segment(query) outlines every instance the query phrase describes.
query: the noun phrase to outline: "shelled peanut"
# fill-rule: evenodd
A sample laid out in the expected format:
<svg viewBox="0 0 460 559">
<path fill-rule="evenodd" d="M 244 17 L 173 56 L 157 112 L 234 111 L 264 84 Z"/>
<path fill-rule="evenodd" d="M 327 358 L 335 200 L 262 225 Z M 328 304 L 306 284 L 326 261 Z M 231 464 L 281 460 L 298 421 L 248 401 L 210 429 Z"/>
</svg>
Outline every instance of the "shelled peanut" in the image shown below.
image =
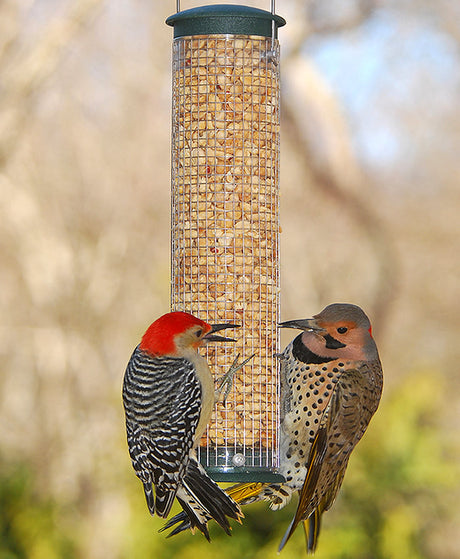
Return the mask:
<svg viewBox="0 0 460 559">
<path fill-rule="evenodd" d="M 278 259 L 279 225 L 278 176 L 279 162 L 279 84 L 278 67 L 267 54 L 271 48 L 271 39 L 255 37 L 211 36 L 175 39 L 173 58 L 172 231 L 172 308 L 190 311 L 211 322 L 232 322 L 242 325 L 233 334 L 238 341 L 234 344 L 214 344 L 207 349 L 207 358 L 217 377 L 224 374 L 238 353 L 244 358 L 255 353 L 253 360 L 235 376 L 233 388 L 225 404 L 218 403 L 205 440 L 208 445 L 272 448 L 276 445 L 278 412 L 277 365 L 274 355 L 278 350 L 277 324 L 279 301 L 279 263 Z"/>
</svg>

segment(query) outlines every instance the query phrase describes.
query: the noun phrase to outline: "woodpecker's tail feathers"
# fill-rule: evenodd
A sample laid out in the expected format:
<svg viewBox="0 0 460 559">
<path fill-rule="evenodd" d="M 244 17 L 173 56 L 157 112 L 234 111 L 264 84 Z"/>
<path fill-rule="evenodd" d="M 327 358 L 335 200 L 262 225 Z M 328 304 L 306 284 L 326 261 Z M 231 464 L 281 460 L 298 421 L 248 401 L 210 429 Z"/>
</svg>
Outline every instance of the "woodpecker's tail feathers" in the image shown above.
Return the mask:
<svg viewBox="0 0 460 559">
<path fill-rule="evenodd" d="M 196 461 L 190 460 L 187 468 L 187 472 L 183 479 L 183 485 L 190 497 L 198 503 L 207 514 L 211 516 L 224 530 L 229 536 L 231 529 L 227 517 L 232 518 L 240 522 L 243 515 L 238 504 L 207 475 L 203 467 Z"/>
<path fill-rule="evenodd" d="M 207 526 L 208 521 L 212 520 L 213 518 L 210 513 L 204 509 L 201 504 L 188 494 L 184 500 L 179 495 L 177 498 L 183 509 L 182 511 L 171 518 L 160 530 L 161 532 L 170 528 L 175 527 L 167 536 L 169 538 L 189 529 L 194 534 L 197 527 L 204 535 L 209 542 L 210 538 Z M 225 526 L 224 529 L 229 534 L 229 528 Z M 224 524 L 228 524 L 225 518 Z"/>
<path fill-rule="evenodd" d="M 179 497 L 177 498 L 183 509 L 182 514 L 184 514 L 185 520 L 171 532 L 169 533 L 167 537 L 173 536 L 189 528 L 194 535 L 195 529 L 198 528 L 203 534 L 209 543 L 211 540 L 207 526 L 207 522 L 212 519 L 207 514 L 197 513 L 195 508 L 190 504 Z M 178 521 L 174 520 L 180 515 L 176 515 L 159 531 L 162 531 L 172 526 Z"/>
<path fill-rule="evenodd" d="M 231 529 L 228 518 L 232 518 L 240 522 L 243 515 L 238 504 L 209 477 L 202 466 L 197 462 L 190 460 L 188 465 L 186 474 L 182 481 L 182 487 L 179 488 L 177 497 L 184 510 L 169 520 L 162 530 L 168 529 L 178 524 L 168 537 L 189 529 L 193 531 L 197 527 L 209 541 L 209 534 L 207 528 L 207 521 L 214 519 L 228 535 L 231 535 Z"/>
<path fill-rule="evenodd" d="M 178 497 L 179 502 L 183 508 L 181 512 L 172 517 L 159 531 L 162 532 L 176 526 L 168 535 L 168 538 L 176 535 L 186 530 L 190 529 L 193 534 L 195 533 L 195 528 L 198 528 L 204 535 L 209 542 L 210 540 L 209 533 L 207 529 L 207 521 L 212 520 L 211 516 L 204 522 L 199 522 L 196 516 L 187 503 Z"/>
</svg>

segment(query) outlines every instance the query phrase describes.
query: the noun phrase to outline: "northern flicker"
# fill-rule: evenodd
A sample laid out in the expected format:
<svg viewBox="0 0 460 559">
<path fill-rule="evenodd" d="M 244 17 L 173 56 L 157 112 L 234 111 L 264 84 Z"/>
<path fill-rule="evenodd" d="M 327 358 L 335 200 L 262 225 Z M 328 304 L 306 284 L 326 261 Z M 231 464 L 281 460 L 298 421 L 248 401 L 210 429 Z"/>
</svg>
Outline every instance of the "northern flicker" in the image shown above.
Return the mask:
<svg viewBox="0 0 460 559">
<path fill-rule="evenodd" d="M 330 509 L 341 486 L 351 452 L 363 435 L 379 404 L 383 383 L 382 369 L 369 318 L 358 306 L 342 303 L 336 303 L 328 306 L 312 318 L 283 322 L 279 326 L 285 328 L 297 328 L 303 331 L 286 348 L 280 356 L 281 398 L 280 453 L 280 472 L 286 480 L 283 484 L 249 483 L 238 484 L 226 490 L 235 501 L 243 505 L 262 500 L 268 500 L 272 509 L 281 509 L 290 501 L 293 494 L 298 492 L 299 500 L 296 512 L 279 546 L 281 551 L 299 523 L 303 523 L 307 540 L 307 551 L 313 554 L 317 545 L 322 513 Z M 168 528 L 183 520 L 172 533 L 177 533 L 189 526 L 179 515 L 168 523 Z"/>
</svg>

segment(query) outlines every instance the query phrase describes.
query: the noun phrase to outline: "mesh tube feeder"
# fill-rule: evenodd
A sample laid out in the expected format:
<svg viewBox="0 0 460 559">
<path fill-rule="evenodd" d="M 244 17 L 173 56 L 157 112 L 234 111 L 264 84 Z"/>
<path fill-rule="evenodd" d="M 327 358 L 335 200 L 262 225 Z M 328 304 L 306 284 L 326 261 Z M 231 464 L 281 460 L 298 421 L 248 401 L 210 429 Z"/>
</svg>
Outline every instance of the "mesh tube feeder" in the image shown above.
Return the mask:
<svg viewBox="0 0 460 559">
<path fill-rule="evenodd" d="M 277 357 L 279 341 L 277 327 L 279 312 L 279 136 L 280 100 L 278 27 L 285 24 L 284 19 L 268 11 L 238 5 L 212 5 L 181 11 L 168 18 L 166 22 L 174 28 L 172 79 L 171 301 L 172 310 L 186 310 L 211 323 L 231 322 L 242 326 L 235 333 L 236 343 L 209 344 L 205 355 L 216 378 L 224 375 L 238 353 L 241 360 L 255 354 L 254 358 L 234 377 L 232 390 L 224 403 L 218 402 L 200 447 L 200 460 L 215 481 L 279 481 L 283 479 L 278 473 L 279 385 Z"/>
</svg>

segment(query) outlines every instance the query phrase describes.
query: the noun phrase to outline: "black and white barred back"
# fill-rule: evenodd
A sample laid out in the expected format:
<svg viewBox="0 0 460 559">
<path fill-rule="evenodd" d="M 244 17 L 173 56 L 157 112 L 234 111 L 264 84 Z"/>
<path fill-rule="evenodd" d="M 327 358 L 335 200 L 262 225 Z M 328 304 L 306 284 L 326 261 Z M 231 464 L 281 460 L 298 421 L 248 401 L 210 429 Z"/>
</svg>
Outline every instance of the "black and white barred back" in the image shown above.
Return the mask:
<svg viewBox="0 0 460 559">
<path fill-rule="evenodd" d="M 135 473 L 143 483 L 145 495 L 150 513 L 165 518 L 171 509 L 178 488 L 187 468 L 197 426 L 200 420 L 202 392 L 201 385 L 196 375 L 193 364 L 188 359 L 163 356 L 152 356 L 136 347 L 126 369 L 123 385 L 123 401 L 125 410 L 128 447 Z M 155 489 L 155 498 L 153 494 L 152 483 Z"/>
</svg>

